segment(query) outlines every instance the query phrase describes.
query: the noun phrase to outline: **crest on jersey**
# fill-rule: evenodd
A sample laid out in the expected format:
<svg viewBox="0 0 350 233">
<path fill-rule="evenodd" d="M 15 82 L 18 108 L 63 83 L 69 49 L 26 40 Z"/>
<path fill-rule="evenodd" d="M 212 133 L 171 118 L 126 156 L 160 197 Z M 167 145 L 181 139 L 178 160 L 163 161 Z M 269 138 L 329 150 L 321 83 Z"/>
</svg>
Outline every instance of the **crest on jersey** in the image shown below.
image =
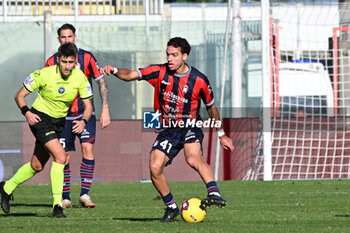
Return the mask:
<svg viewBox="0 0 350 233">
<path fill-rule="evenodd" d="M 186 94 L 188 91 L 188 85 L 185 85 L 183 88 L 183 92 Z"/>
<path fill-rule="evenodd" d="M 208 85 L 209 92 L 211 95 L 213 91 L 211 85 Z"/>
<path fill-rule="evenodd" d="M 62 94 L 65 92 L 65 88 L 64 87 L 60 87 L 58 91 L 61 95 Z"/>
</svg>

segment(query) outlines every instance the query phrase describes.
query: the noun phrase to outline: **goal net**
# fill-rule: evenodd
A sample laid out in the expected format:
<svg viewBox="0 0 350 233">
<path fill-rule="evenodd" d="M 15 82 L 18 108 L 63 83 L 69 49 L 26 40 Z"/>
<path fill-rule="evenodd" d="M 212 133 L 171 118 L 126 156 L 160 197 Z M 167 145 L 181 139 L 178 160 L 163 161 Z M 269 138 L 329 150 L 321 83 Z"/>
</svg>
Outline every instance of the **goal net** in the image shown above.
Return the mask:
<svg viewBox="0 0 350 233">
<path fill-rule="evenodd" d="M 346 3 L 312 3 L 300 2 L 295 4 L 277 3 L 272 1 L 270 5 L 271 18 L 270 25 L 270 52 L 261 56 L 270 56 L 271 86 L 271 93 L 263 93 L 271 96 L 271 153 L 265 153 L 263 145 L 264 140 L 262 128 L 259 132 L 251 165 L 244 179 L 249 180 L 264 179 L 264 166 L 271 166 L 264 163 L 264 156 L 271 156 L 271 163 L 272 179 L 276 180 L 287 179 L 334 179 L 350 177 L 350 130 L 348 126 L 350 101 L 350 29 L 348 17 L 350 9 Z"/>
</svg>

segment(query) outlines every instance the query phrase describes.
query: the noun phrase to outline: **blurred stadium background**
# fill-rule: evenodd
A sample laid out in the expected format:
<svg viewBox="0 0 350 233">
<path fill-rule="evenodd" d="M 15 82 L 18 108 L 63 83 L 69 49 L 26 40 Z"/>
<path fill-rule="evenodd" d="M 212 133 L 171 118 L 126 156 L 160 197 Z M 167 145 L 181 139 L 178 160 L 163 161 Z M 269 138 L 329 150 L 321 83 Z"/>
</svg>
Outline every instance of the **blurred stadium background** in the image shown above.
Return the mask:
<svg viewBox="0 0 350 233">
<path fill-rule="evenodd" d="M 0 180 L 9 178 L 32 154 L 34 138 L 13 100 L 14 95 L 27 75 L 31 72 L 44 66 L 46 58 L 55 52 L 58 47 L 56 29 L 64 23 L 71 23 L 77 28 L 78 46 L 93 53 L 101 66 L 109 64 L 119 67 L 134 69 L 165 62 L 166 41 L 173 36 L 185 37 L 193 47 L 188 62 L 208 76 L 215 92 L 217 106 L 221 106 L 226 132 L 232 137 L 236 150 L 232 153 L 222 152 L 217 162 L 216 134 L 211 131 L 205 131 L 204 158 L 218 173 L 217 180 L 248 179 L 264 179 L 264 155 L 269 156 L 270 179 L 326 178 L 322 175 L 336 167 L 341 156 L 339 176 L 333 176 L 327 178 L 349 178 L 347 142 L 348 136 L 343 128 L 338 131 L 343 137 L 334 139 L 343 141 L 342 145 L 332 145 L 332 150 L 341 149 L 340 153 L 327 150 L 335 136 L 327 133 L 313 137 L 314 141 L 305 143 L 311 136 L 306 134 L 290 136 L 290 131 L 296 131 L 300 125 L 277 128 L 274 120 L 282 120 L 281 124 L 292 122 L 303 122 L 301 126 L 304 133 L 308 127 L 303 119 L 310 118 L 312 127 L 319 118 L 333 119 L 331 124 L 346 122 L 346 111 L 327 111 L 322 115 L 322 109 L 327 107 L 347 109 L 347 65 L 348 37 L 337 34 L 336 39 L 340 53 L 335 56 L 333 49 L 333 29 L 349 23 L 347 11 L 348 3 L 340 1 L 242 1 L 189 3 L 185 2 L 164 2 L 160 0 L 107 0 L 85 1 L 61 0 L 51 1 L 3 0 L 0 4 L 0 72 L 1 76 L 0 95 Z M 95 180 L 102 182 L 131 182 L 149 179 L 148 168 L 148 155 L 155 136 L 154 132 L 142 130 L 142 112 L 153 105 L 153 88 L 144 82 L 125 83 L 113 77 L 107 77 L 109 92 L 109 101 L 112 124 L 105 130 L 98 129 L 95 149 L 96 159 Z M 170 181 L 187 181 L 200 180 L 199 176 L 186 165 L 181 153 L 170 168 L 166 169 Z M 315 72 L 314 68 L 292 67 L 289 63 L 310 63 L 321 64 L 326 73 L 326 79 L 307 80 Z M 72 155 L 72 182 L 79 180 L 80 149 Z M 262 127 L 261 106 L 270 109 L 270 129 L 264 131 Z M 327 81 L 328 78 L 330 93 L 319 93 L 311 90 L 314 83 Z M 48 168 L 29 182 L 36 183 L 49 183 Z M 101 108 L 98 92 L 95 85 L 95 103 L 97 118 Z M 283 85 L 283 80 L 297 76 L 301 79 L 284 83 L 286 92 L 278 91 Z M 333 63 L 339 60 L 342 56 L 340 68 L 334 74 Z M 268 148 L 263 142 L 264 132 L 271 138 Z M 302 169 L 315 175 L 310 176 L 300 175 Z M 267 14 L 269 24 L 264 24 L 264 6 Z M 263 95 L 269 96 L 268 103 L 262 104 Z M 288 88 L 302 91 L 287 94 Z M 269 89 L 263 89 L 264 80 L 268 82 Z M 27 97 L 30 106 L 35 95 Z M 264 36 L 269 48 L 264 50 Z M 283 67 L 291 73 L 282 75 Z M 289 175 L 274 176 L 282 171 Z M 297 82 L 299 86 L 290 87 L 292 82 Z M 335 122 L 334 115 L 343 117 Z M 309 113 L 315 107 L 321 111 Z M 334 84 L 335 74 L 340 82 Z M 317 158 L 330 156 L 320 162 Z M 322 89 L 316 83 L 313 89 Z M 275 150 L 286 147 L 285 152 Z M 223 74 L 223 64 L 228 68 Z M 303 142 L 294 142 L 297 137 Z M 221 93 L 225 94 L 221 104 Z M 313 147 L 325 149 L 315 151 Z M 303 162 L 307 168 L 299 167 Z M 321 104 L 314 104 L 326 98 Z M 225 54 L 225 41 L 228 46 Z M 262 33 L 267 27 L 268 33 Z M 269 62 L 264 64 L 264 57 Z M 281 63 L 288 63 L 286 68 Z M 318 170 L 321 163 L 325 165 Z M 222 82 L 223 75 L 227 80 Z M 305 86 L 311 86 L 310 91 Z"/>
</svg>

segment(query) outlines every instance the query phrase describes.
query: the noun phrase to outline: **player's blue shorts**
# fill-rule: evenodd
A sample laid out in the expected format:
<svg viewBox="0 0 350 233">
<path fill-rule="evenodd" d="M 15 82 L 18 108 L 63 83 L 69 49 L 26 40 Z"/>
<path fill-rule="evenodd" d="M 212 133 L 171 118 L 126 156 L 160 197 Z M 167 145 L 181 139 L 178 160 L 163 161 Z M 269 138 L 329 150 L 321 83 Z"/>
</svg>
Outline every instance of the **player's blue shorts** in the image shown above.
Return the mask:
<svg viewBox="0 0 350 233">
<path fill-rule="evenodd" d="M 96 119 L 95 115 L 91 115 L 90 119 L 89 119 L 85 128 L 81 134 L 77 134 L 72 132 L 72 129 L 74 125 L 73 120 L 66 120 L 66 123 L 63 131 L 60 136 L 60 141 L 65 151 L 75 151 L 75 140 L 77 136 L 80 140 L 80 143 L 89 143 L 93 144 L 95 143 L 96 131 Z M 80 120 L 82 119 L 78 119 L 76 120 Z"/>
<path fill-rule="evenodd" d="M 201 128 L 168 128 L 160 131 L 157 137 L 152 146 L 152 150 L 157 149 L 165 153 L 169 160 L 166 165 L 171 164 L 173 160 L 184 146 L 185 143 L 191 143 L 200 142 L 202 150 L 202 143 L 204 136 Z"/>
</svg>

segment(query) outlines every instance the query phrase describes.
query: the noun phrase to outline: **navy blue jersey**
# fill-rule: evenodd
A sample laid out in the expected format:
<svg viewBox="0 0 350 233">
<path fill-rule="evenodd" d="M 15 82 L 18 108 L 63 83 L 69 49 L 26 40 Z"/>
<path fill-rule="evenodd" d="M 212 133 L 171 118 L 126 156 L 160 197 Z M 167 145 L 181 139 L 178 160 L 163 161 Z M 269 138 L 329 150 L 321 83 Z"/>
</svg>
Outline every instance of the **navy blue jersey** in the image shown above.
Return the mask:
<svg viewBox="0 0 350 233">
<path fill-rule="evenodd" d="M 152 65 L 139 70 L 142 76 L 139 80 L 146 80 L 155 88 L 154 95 L 154 107 L 155 111 L 160 111 L 167 124 L 170 121 L 184 121 L 188 119 L 200 120 L 202 118 L 199 116 L 201 101 L 203 101 L 207 108 L 214 104 L 214 99 L 213 92 L 208 79 L 203 73 L 199 72 L 196 68 L 189 66 L 189 71 L 184 74 L 176 74 L 168 69 L 167 63 L 160 65 Z"/>
</svg>

